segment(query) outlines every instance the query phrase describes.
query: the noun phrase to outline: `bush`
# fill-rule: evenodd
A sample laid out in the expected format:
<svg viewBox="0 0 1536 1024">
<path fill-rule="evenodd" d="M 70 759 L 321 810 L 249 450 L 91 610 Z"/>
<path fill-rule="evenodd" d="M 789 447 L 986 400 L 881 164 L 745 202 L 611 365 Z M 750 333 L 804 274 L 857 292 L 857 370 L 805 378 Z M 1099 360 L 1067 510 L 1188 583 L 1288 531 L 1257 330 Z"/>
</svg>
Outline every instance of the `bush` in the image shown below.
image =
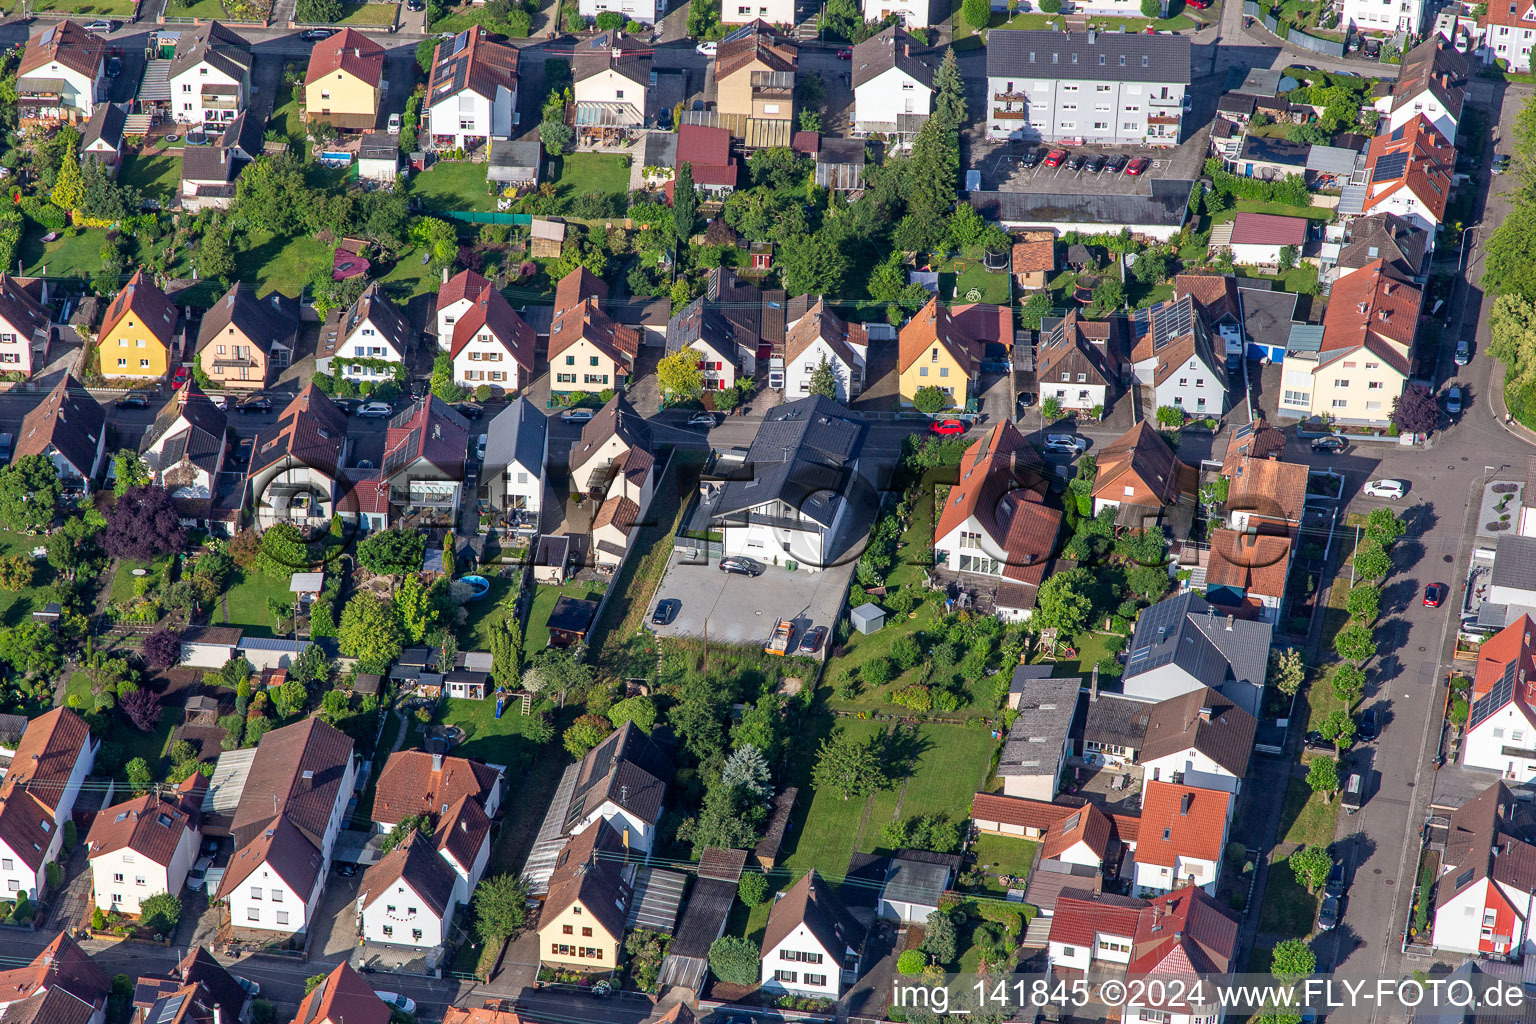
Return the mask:
<svg viewBox="0 0 1536 1024">
<path fill-rule="evenodd" d="M 1039 9 L 1044 13 L 1049 14 L 1055 14 L 1059 13 L 1062 7 L 1062 0 L 1039 0 L 1038 5 Z"/>
<path fill-rule="evenodd" d="M 710 968 L 720 980 L 728 984 L 743 985 L 754 985 L 761 979 L 761 962 L 758 946 L 743 937 L 727 935 L 716 939 L 710 946 L 708 958 Z"/>
<path fill-rule="evenodd" d="M 904 975 L 914 975 L 921 974 L 927 965 L 927 960 L 921 949 L 910 949 L 902 952 L 898 957 L 897 966 L 898 973 Z M 1054 0 L 1059 4 L 1060 0 Z"/>
<path fill-rule="evenodd" d="M 738 896 L 743 904 L 748 907 L 754 907 L 764 902 L 767 898 L 769 886 L 766 876 L 760 872 L 750 871 L 742 875 L 738 884 Z"/>
<path fill-rule="evenodd" d="M 1151 19 L 1160 18 L 1162 15 L 1162 7 L 1159 0 L 1141 0 L 1140 9 L 1142 16 Z"/>
</svg>

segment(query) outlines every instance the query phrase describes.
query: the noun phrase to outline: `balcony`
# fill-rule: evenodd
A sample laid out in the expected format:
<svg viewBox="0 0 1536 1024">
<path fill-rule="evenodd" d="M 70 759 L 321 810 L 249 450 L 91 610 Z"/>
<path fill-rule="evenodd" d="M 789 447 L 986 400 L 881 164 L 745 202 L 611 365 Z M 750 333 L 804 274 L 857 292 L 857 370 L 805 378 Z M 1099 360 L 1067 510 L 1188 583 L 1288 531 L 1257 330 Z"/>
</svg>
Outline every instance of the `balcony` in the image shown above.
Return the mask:
<svg viewBox="0 0 1536 1024">
<path fill-rule="evenodd" d="M 203 94 L 202 101 L 204 109 L 210 111 L 238 111 L 238 100 L 236 96 Z"/>
<path fill-rule="evenodd" d="M 1027 115 L 1025 111 L 1021 110 L 1012 110 L 998 109 L 994 108 L 992 114 L 993 120 L 1017 120 L 1022 121 L 1026 119 Z"/>
<path fill-rule="evenodd" d="M 1160 97 L 1149 97 L 1148 102 L 1150 106 L 1159 107 L 1168 107 L 1179 108 L 1183 106 L 1183 101 L 1181 97 L 1174 96 Z"/>
<path fill-rule="evenodd" d="M 1012 103 L 1017 102 L 1026 102 L 1029 98 L 1027 93 L 1017 92 L 996 91 L 993 95 L 993 100 Z"/>
</svg>

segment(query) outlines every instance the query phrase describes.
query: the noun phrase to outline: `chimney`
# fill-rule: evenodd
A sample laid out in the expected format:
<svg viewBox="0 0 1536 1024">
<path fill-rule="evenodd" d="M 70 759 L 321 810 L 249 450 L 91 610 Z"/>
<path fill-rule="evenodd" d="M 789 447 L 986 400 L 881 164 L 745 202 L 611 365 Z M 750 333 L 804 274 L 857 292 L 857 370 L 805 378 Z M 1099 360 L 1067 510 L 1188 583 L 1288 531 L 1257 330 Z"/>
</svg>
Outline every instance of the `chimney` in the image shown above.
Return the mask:
<svg viewBox="0 0 1536 1024">
<path fill-rule="evenodd" d="M 1187 792 L 1182 795 L 1180 803 L 1180 817 L 1187 816 L 1192 802 L 1192 794 Z"/>
<path fill-rule="evenodd" d="M 1369 303 L 1365 301 L 1362 301 L 1357 304 L 1357 311 L 1362 314 L 1368 313 L 1369 309 Z"/>
<path fill-rule="evenodd" d="M 1212 718 L 1212 708 L 1208 706 L 1202 706 L 1198 712 L 1199 720 L 1203 722 L 1210 722 Z"/>
<path fill-rule="evenodd" d="M 354 54 L 355 58 L 359 58 L 360 60 L 361 54 L 360 47 L 354 47 Z"/>
<path fill-rule="evenodd" d="M 1233 630 L 1234 619 L 1234 615 L 1228 614 L 1226 617 L 1226 622 L 1225 629 L 1229 632 Z"/>
<path fill-rule="evenodd" d="M 434 773 L 442 771 L 442 760 L 443 756 L 440 751 L 434 750 L 432 754 L 433 769 Z"/>
<path fill-rule="evenodd" d="M 910 43 L 903 43 L 903 57 L 910 57 Z"/>
<path fill-rule="evenodd" d="M 442 283 L 444 284 L 448 283 L 449 279 L 449 268 L 445 266 L 442 270 Z"/>
</svg>

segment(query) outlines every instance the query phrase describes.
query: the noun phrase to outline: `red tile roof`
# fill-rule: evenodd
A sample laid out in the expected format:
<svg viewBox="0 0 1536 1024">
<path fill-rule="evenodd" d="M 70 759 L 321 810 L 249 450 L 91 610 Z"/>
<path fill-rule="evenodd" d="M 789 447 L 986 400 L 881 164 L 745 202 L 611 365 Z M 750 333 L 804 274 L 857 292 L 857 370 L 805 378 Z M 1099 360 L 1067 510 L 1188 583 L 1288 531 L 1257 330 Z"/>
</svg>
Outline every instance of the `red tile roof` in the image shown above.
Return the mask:
<svg viewBox="0 0 1536 1024">
<path fill-rule="evenodd" d="M 501 344 L 525 373 L 531 373 L 534 368 L 536 333 L 510 305 L 500 291 L 487 286 L 473 301 L 470 308 L 456 321 L 453 331 L 450 354 L 455 357 L 483 330 Z"/>
<path fill-rule="evenodd" d="M 334 72 L 344 72 L 371 86 L 378 86 L 382 79 L 385 54 L 384 48 L 353 28 L 345 28 L 340 32 L 314 45 L 305 80 L 306 86 Z"/>
<path fill-rule="evenodd" d="M 26 789 L 51 810 L 57 809 L 81 753 L 91 740 L 89 727 L 79 715 L 70 709 L 56 708 L 29 722 L 18 744 L 9 770 L 0 786 L 0 800 L 7 799 L 16 789 Z"/>
<path fill-rule="evenodd" d="M 1272 244 L 1300 246 L 1305 242 L 1309 221 L 1303 217 L 1241 212 L 1234 217 L 1231 241 L 1235 244 Z"/>
<path fill-rule="evenodd" d="M 0 991 L 7 1002 L 23 1000 L 43 990 L 60 989 L 91 1005 L 103 1006 L 111 988 L 110 977 L 66 934 L 62 932 L 25 966 L 0 972 Z"/>
<path fill-rule="evenodd" d="M 128 849 L 158 865 L 169 866 L 183 837 L 195 824 L 195 820 L 185 807 L 154 794 L 149 794 L 106 808 L 97 814 L 86 839 L 92 858 L 123 849 Z"/>
<path fill-rule="evenodd" d="M 176 308 L 165 295 L 139 268 L 107 307 L 98 337 L 108 335 L 126 316 L 133 315 L 162 344 L 169 346 L 173 339 L 177 316 Z"/>
<path fill-rule="evenodd" d="M 988 821 L 1044 831 L 1069 817 L 1076 809 L 1068 806 L 1023 798 L 1005 796 L 1000 794 L 978 793 L 973 797 L 972 819 Z"/>
<path fill-rule="evenodd" d="M 1195 492 L 1196 475 L 1192 468 L 1180 462 L 1166 440 L 1146 421 L 1139 421 L 1131 429 L 1103 448 L 1099 455 L 1091 495 L 1121 503 L 1147 506 L 1176 504 L 1181 494 Z M 1132 488 L 1133 494 L 1125 494 L 1126 487 Z"/>
<path fill-rule="evenodd" d="M 1283 597 L 1290 562 L 1291 541 L 1288 535 L 1258 534 L 1228 530 L 1218 530 L 1211 537 L 1211 556 L 1206 578 L 1208 585 L 1225 586 L 1243 591 L 1245 596 Z"/>
<path fill-rule="evenodd" d="M 936 342 L 946 349 L 966 376 L 972 375 L 980 358 L 980 346 L 954 323 L 950 310 L 933 297 L 901 330 L 899 336 L 899 370 L 905 371 Z"/>
<path fill-rule="evenodd" d="M 326 975 L 323 982 L 304 998 L 294 1019 L 303 1024 L 390 1024 L 391 1010 L 377 995 L 375 991 L 349 963 L 344 961 Z"/>
<path fill-rule="evenodd" d="M 434 755 L 420 749 L 391 753 L 378 777 L 373 815 L 375 820 L 393 824 L 415 814 L 441 815 L 462 797 L 471 796 L 483 806 L 500 780 L 500 774 L 483 763 L 464 757 L 442 756 L 439 767 L 434 767 Z"/>
<path fill-rule="evenodd" d="M 1428 209 L 1437 223 L 1444 219 L 1450 191 L 1455 152 L 1424 115 L 1420 114 L 1391 132 L 1373 138 L 1367 151 L 1367 169 L 1371 180 L 1364 208 L 1366 213 L 1402 189 L 1408 189 Z M 1405 155 L 1407 162 L 1388 158 Z"/>
<path fill-rule="evenodd" d="M 1018 274 L 1055 270 L 1054 247 L 1054 240 L 1039 240 L 1037 241 L 1018 241 L 1013 244 L 1011 255 L 1011 266 L 1013 273 Z"/>
<path fill-rule="evenodd" d="M 1536 624 L 1529 615 L 1522 614 L 1519 618 L 1484 642 L 1479 650 L 1473 689 L 1474 700 L 1486 695 L 1501 678 L 1512 661 L 1518 661 L 1520 674 L 1536 681 L 1536 646 L 1532 645 L 1536 637 Z"/>
<path fill-rule="evenodd" d="M 1173 867 L 1180 857 L 1215 862 L 1220 861 L 1231 794 L 1224 792 L 1152 780 L 1144 784 L 1140 830 L 1136 854 L 1137 861 L 1157 866 Z"/>
<path fill-rule="evenodd" d="M 1377 260 L 1335 282 L 1323 320 L 1322 352 L 1347 351 L 1365 347 L 1378 354 L 1392 353 L 1391 362 L 1406 374 L 1422 302 L 1422 292 L 1412 285 L 1399 280 L 1389 272 L 1383 260 Z"/>
<path fill-rule="evenodd" d="M 473 301 L 484 291 L 491 287 L 490 282 L 479 273 L 466 269 L 456 274 L 440 287 L 437 299 L 437 308 L 442 309 L 461 300 Z"/>
<path fill-rule="evenodd" d="M 1088 890 L 1065 888 L 1058 894 L 1049 934 L 1049 942 L 1093 947 L 1099 934 L 1132 938 L 1136 935 L 1138 921 L 1148 902 L 1134 897 L 1092 893 Z"/>
</svg>

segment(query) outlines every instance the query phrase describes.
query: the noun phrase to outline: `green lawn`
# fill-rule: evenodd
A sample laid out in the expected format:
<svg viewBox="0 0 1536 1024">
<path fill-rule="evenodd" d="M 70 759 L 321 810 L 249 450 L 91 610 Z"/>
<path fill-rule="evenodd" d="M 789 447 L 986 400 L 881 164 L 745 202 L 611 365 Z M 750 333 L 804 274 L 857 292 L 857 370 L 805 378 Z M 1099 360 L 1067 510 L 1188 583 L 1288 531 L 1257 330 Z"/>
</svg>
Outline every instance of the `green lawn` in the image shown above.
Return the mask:
<svg viewBox="0 0 1536 1024">
<path fill-rule="evenodd" d="M 148 562 L 138 561 L 130 559 L 121 559 L 112 582 L 110 600 L 123 602 L 133 600 L 135 581 L 141 578 L 157 579 L 163 575 L 169 563 L 168 556 Z M 135 569 L 147 569 L 147 577 L 139 577 L 134 574 Z"/>
<path fill-rule="evenodd" d="M 293 599 L 289 590 L 290 580 L 286 577 L 280 580 L 271 578 L 255 569 L 245 573 L 241 581 L 229 587 L 222 600 L 227 607 L 228 617 L 224 619 L 223 608 L 217 606 L 212 616 L 212 623 L 240 626 L 248 636 L 273 637 L 272 620 L 267 604 L 269 597 L 288 603 Z"/>
<path fill-rule="evenodd" d="M 235 254 L 235 279 L 252 283 L 262 295 L 274 289 L 288 296 L 298 296 L 316 273 L 330 265 L 331 256 L 328 246 L 312 236 L 278 237 L 263 231 L 251 230 L 243 234 Z"/>
<path fill-rule="evenodd" d="M 180 708 L 162 707 L 157 729 L 147 733 L 140 731 L 124 718 L 114 717 L 110 735 L 111 741 L 122 745 L 124 764 L 141 756 L 148 764 L 153 775 L 158 779 L 171 736 L 181 717 Z"/>
<path fill-rule="evenodd" d="M 406 186 L 409 197 L 420 201 L 425 209 L 436 212 L 459 211 L 495 211 L 497 201 L 487 192 L 486 164 L 466 161 L 440 161 L 426 171 L 412 177 Z"/>
<path fill-rule="evenodd" d="M 58 277 L 70 277 L 87 278 L 97 273 L 101 266 L 101 250 L 106 234 L 105 229 L 96 228 L 79 230 L 74 236 L 62 236 L 47 244 L 41 240 L 46 232 L 30 224 L 20 247 L 20 256 L 27 275 Z"/>
<path fill-rule="evenodd" d="M 284 83 L 279 86 L 275 101 L 274 111 L 268 122 L 269 127 L 275 128 L 288 137 L 291 143 L 298 145 L 306 134 L 303 122 L 300 117 L 300 102 L 301 94 L 295 89 Z"/>
<path fill-rule="evenodd" d="M 357 803 L 353 818 L 356 823 L 371 822 L 371 809 L 375 797 L 377 781 L 399 733 L 404 726 L 402 716 L 388 711 L 382 732 L 372 758 L 372 767 L 367 786 Z"/>
<path fill-rule="evenodd" d="M 1000 875 L 1026 878 L 1037 852 L 1037 844 L 1027 839 L 983 834 L 978 837 L 974 847 L 977 864 L 986 871 L 986 889 L 1005 895 L 1007 890 L 998 880 Z"/>
<path fill-rule="evenodd" d="M 507 615 L 501 604 L 512 588 L 512 579 L 500 576 L 489 576 L 490 592 L 481 599 L 463 606 L 466 616 L 465 622 L 458 632 L 462 648 L 466 650 L 489 650 L 491 630 L 502 623 Z"/>
<path fill-rule="evenodd" d="M 47 601 L 42 589 L 52 579 L 53 571 L 43 559 L 34 560 L 34 576 L 33 585 L 20 591 L 0 590 L 0 625 L 13 626 L 22 621 L 35 610 L 40 610 Z M 33 549 L 43 544 L 45 538 L 0 529 L 0 558 L 17 554 L 31 555 Z"/>
<path fill-rule="evenodd" d="M 1339 806 L 1337 800 L 1329 802 L 1319 795 L 1313 793 L 1304 779 L 1298 776 L 1289 780 L 1282 809 L 1281 840 L 1285 843 L 1314 846 L 1327 846 L 1333 842 Z"/>
<path fill-rule="evenodd" d="M 594 600 L 599 600 L 605 589 L 604 585 L 597 583 L 576 582 L 560 586 L 537 584 L 525 630 L 524 657 L 530 657 L 548 645 L 549 639 L 547 621 L 559 597 L 564 596 Z"/>
<path fill-rule="evenodd" d="M 55 11 L 68 12 L 78 15 L 93 15 L 97 16 L 125 18 L 134 14 L 138 5 L 132 0 L 38 0 L 32 8 L 33 12 Z"/>
<path fill-rule="evenodd" d="M 393 267 L 378 280 L 391 287 L 387 289 L 393 297 L 398 291 L 409 297 L 430 293 L 435 294 L 440 284 L 439 278 L 432 273 L 429 264 L 422 263 L 420 250 L 410 247 L 400 253 Z"/>
<path fill-rule="evenodd" d="M 155 198 L 167 205 L 174 197 L 179 187 L 182 163 L 180 158 L 172 154 L 164 153 L 151 156 L 131 154 L 124 157 L 118 178 L 120 184 L 139 188 L 149 197 Z M 217 0 L 205 0 L 214 3 L 217 7 Z"/>
<path fill-rule="evenodd" d="M 1211 214 L 1211 222 L 1218 223 L 1233 219 L 1237 213 L 1244 212 L 1269 214 L 1281 216 L 1295 216 L 1309 219 L 1327 221 L 1332 220 L 1335 210 L 1318 206 L 1299 207 L 1283 203 L 1241 199 L 1231 208 Z"/>
<path fill-rule="evenodd" d="M 957 303 L 969 302 L 968 294 L 973 288 L 981 294 L 978 301 L 1007 306 L 1011 299 L 1011 279 L 1007 270 L 991 271 L 986 268 L 980 259 L 966 257 L 946 262 L 939 267 L 940 295 Z"/>
<path fill-rule="evenodd" d="M 1305 937 L 1311 933 L 1320 901 L 1318 897 L 1308 893 L 1305 887 L 1298 883 L 1293 872 L 1282 857 L 1271 861 L 1260 911 L 1259 929 L 1261 933 L 1277 935 L 1282 938 Z"/>
<path fill-rule="evenodd" d="M 66 705 L 71 706 L 78 706 L 89 711 L 93 702 L 91 691 L 91 680 L 85 672 L 73 672 L 66 683 Z"/>
<path fill-rule="evenodd" d="M 223 19 L 229 16 L 220 0 L 198 0 L 192 3 L 187 3 L 182 0 L 171 0 L 167 7 L 167 14 L 177 17 L 192 17 L 208 19 Z"/>
<path fill-rule="evenodd" d="M 630 174 L 628 157 L 611 154 L 585 153 L 574 153 L 563 156 L 555 179 L 559 196 L 563 197 L 589 193 L 624 193 L 628 191 Z"/>
<path fill-rule="evenodd" d="M 397 20 L 398 3 L 344 3 L 343 8 L 343 16 L 334 23 L 339 25 L 362 26 L 393 26 Z"/>
</svg>

